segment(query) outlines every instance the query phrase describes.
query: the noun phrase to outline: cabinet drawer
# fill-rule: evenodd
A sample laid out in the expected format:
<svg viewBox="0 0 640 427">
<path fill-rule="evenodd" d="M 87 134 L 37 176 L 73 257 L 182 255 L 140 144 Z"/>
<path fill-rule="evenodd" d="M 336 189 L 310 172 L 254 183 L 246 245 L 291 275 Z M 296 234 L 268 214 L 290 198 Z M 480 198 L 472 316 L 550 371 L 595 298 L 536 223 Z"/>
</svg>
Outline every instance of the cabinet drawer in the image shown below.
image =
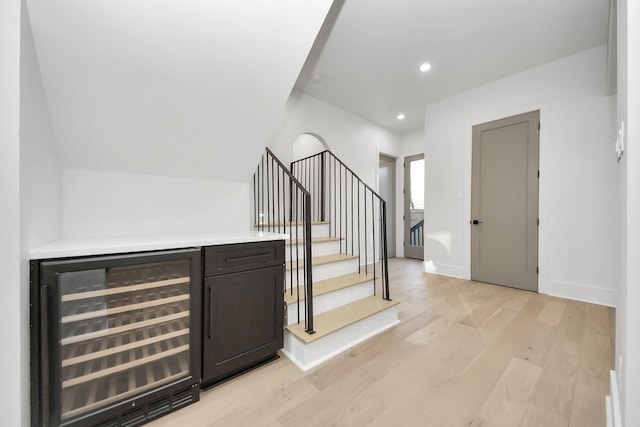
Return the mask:
<svg viewBox="0 0 640 427">
<path fill-rule="evenodd" d="M 274 241 L 215 246 L 206 247 L 204 253 L 205 277 L 214 276 L 231 273 L 266 267 L 284 265 L 284 241 Z"/>
</svg>

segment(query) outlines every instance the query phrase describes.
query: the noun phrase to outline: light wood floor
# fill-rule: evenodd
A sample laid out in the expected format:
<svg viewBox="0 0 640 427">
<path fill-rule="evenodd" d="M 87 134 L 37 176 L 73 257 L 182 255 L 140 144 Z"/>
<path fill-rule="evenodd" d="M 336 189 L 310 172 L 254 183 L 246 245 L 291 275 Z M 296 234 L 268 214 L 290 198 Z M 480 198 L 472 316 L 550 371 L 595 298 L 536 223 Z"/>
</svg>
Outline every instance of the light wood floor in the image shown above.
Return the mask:
<svg viewBox="0 0 640 427">
<path fill-rule="evenodd" d="M 609 369 L 613 367 L 614 309 L 491 285 L 426 274 L 421 271 L 421 262 L 402 259 L 391 259 L 390 266 L 392 298 L 403 301 L 399 307 L 401 324 L 304 374 L 285 357 L 201 394 L 201 401 L 149 424 L 154 427 L 171 426 L 401 426 L 447 427 L 452 426 L 576 426 L 605 426 L 604 396 L 609 394 Z"/>
</svg>

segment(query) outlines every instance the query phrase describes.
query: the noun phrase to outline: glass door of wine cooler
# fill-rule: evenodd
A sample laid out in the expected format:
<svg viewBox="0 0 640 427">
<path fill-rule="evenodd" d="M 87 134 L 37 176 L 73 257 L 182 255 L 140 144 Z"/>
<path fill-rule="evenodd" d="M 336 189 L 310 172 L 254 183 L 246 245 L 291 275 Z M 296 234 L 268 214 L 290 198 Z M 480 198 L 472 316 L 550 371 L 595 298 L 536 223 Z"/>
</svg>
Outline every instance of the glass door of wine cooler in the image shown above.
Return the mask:
<svg viewBox="0 0 640 427">
<path fill-rule="evenodd" d="M 82 260 L 42 262 L 42 279 L 47 298 L 42 316 L 49 320 L 40 327 L 48 338 L 48 359 L 42 363 L 47 368 L 49 396 L 48 407 L 53 420 L 59 420 L 60 425 L 89 417 L 109 407 L 114 414 L 148 403 L 155 392 L 173 384 L 199 381 L 200 336 L 200 286 L 199 249 L 122 257 L 106 257 Z"/>
</svg>

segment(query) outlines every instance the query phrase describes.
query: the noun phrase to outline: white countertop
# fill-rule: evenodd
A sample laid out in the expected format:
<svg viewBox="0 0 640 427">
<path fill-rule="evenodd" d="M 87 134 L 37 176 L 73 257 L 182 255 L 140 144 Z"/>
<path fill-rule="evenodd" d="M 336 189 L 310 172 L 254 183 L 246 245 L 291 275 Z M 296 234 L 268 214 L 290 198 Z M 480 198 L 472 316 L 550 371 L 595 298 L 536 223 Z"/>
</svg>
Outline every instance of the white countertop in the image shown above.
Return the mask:
<svg viewBox="0 0 640 427">
<path fill-rule="evenodd" d="M 278 240 L 283 240 L 288 238 L 287 234 L 251 231 L 240 233 L 222 233 L 175 235 L 149 236 L 114 237 L 60 240 L 29 251 L 30 259 L 42 259 L 96 255 L 147 251 L 217 245 Z"/>
</svg>

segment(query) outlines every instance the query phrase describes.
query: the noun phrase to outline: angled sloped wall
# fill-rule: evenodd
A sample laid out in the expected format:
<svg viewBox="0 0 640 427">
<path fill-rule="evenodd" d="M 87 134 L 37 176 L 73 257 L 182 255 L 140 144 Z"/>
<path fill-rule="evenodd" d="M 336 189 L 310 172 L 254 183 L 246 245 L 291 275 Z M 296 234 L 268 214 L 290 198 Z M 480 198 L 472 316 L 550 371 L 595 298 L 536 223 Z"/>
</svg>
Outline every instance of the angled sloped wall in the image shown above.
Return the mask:
<svg viewBox="0 0 640 427">
<path fill-rule="evenodd" d="M 265 2 L 257 0 L 226 2 L 134 0 L 102 0 L 89 2 L 29 0 L 29 7 L 40 65 L 64 168 L 212 179 L 247 182 L 285 103 L 330 6 L 331 0 Z"/>
<path fill-rule="evenodd" d="M 179 2 L 142 0 L 93 2 L 28 0 L 34 37 L 54 133 L 63 171 L 61 237 L 70 238 L 167 233 L 237 231 L 249 228 L 249 182 L 270 135 L 278 125 L 287 99 L 333 0 L 263 2 L 255 0 L 236 2 Z"/>
</svg>

